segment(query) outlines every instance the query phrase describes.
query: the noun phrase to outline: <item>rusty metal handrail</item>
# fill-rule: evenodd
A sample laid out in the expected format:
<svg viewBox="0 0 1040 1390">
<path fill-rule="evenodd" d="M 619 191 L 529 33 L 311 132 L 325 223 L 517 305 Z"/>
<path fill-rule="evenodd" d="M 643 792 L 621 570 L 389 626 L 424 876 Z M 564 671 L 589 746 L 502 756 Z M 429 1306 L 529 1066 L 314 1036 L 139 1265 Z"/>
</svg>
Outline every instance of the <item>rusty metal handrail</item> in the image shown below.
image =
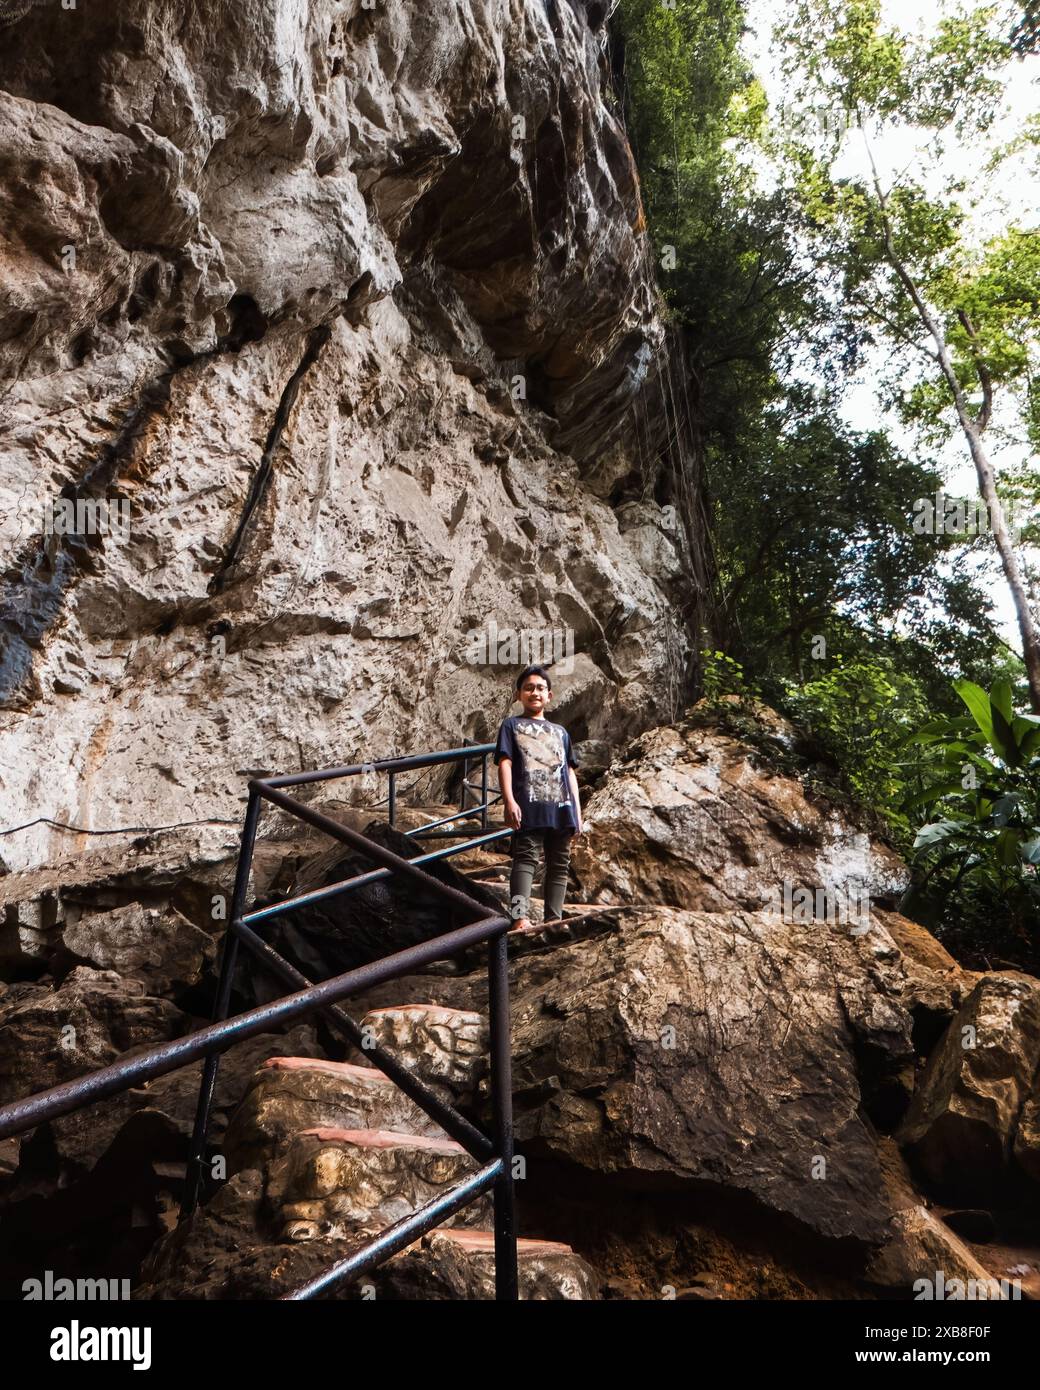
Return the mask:
<svg viewBox="0 0 1040 1390">
<path fill-rule="evenodd" d="M 151 1047 L 86 1075 L 0 1108 L 0 1138 L 8 1137 L 205 1057 L 190 1151 L 182 1219 L 195 1211 L 202 1186 L 208 1124 L 221 1053 L 238 1041 L 320 1010 L 338 1031 L 360 1047 L 362 1030 L 337 1004 L 340 999 L 487 941 L 493 1138 L 485 1135 L 382 1047 L 365 1047 L 368 1058 L 484 1166 L 435 1200 L 378 1235 L 320 1277 L 287 1296 L 292 1299 L 308 1298 L 376 1265 L 492 1187 L 494 1194 L 497 1299 L 518 1298 L 515 1214 L 507 946 L 508 918 L 487 914 L 486 906 L 432 877 L 419 866 L 513 834 L 505 829 L 409 861 L 284 793 L 283 788 L 378 770 L 390 774 L 390 823 L 395 814 L 395 775 L 400 769 L 463 762 L 460 813 L 434 822 L 432 827 L 479 816 L 486 832 L 489 805 L 487 758 L 494 746 L 487 744 L 300 774 L 251 780 L 212 1024 L 186 1037 Z M 315 985 L 259 937 L 251 926 L 275 915 L 393 874 L 398 872 L 478 920 Z M 379 869 L 249 914 L 244 912 L 262 799 L 381 863 Z M 230 996 L 239 942 L 285 984 L 303 987 L 279 999 L 229 1019 Z M 469 762 L 482 761 L 481 804 L 466 808 Z"/>
</svg>

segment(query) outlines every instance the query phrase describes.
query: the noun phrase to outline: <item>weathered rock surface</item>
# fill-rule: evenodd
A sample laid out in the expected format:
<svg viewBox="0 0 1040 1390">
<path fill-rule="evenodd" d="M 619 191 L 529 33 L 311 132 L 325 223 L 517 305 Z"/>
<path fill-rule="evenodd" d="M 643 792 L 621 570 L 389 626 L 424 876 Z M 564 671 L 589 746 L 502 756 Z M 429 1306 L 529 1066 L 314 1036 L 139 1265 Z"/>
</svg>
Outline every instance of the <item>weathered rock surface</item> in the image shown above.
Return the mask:
<svg viewBox="0 0 1040 1390">
<path fill-rule="evenodd" d="M 63 1183 L 95 1167 L 117 1140 L 127 1144 L 135 1129 L 146 1125 L 153 1137 L 161 1131 L 162 1161 L 183 1165 L 195 1112 L 201 1074 L 201 1062 L 156 1078 L 122 1093 L 48 1122 L 22 1139 L 23 1157 L 15 1175 L 21 1180 L 31 1180 L 36 1147 L 44 1142 L 49 1160 L 56 1160 Z M 305 1025 L 281 1035 L 263 1034 L 237 1044 L 222 1056 L 211 1116 L 210 1139 L 219 1152 L 230 1113 L 238 1107 L 252 1074 L 263 1061 L 286 1055 L 298 1058 L 322 1056 L 313 1028 Z M 163 1041 L 162 1027 L 169 1026 L 165 1001 L 134 996 L 131 991 L 128 1002 L 147 1009 L 150 1005 L 159 1022 L 147 1021 L 147 1036 L 135 1045 Z M 18 1097 L 44 1088 L 27 1079 L 27 1059 L 19 1049 Z M 26 1028 L 29 1023 L 16 1015 L 11 1029 Z M 76 1069 L 77 1077 L 101 1064 Z M 118 1055 L 113 1047 L 105 1056 L 106 1063 Z M 170 1177 L 176 1179 L 172 1191 L 180 1180 L 171 1168 Z M 176 1032 L 184 1031 L 178 1015 Z M 112 1035 L 121 1040 L 125 1035 L 117 1031 Z"/>
<path fill-rule="evenodd" d="M 848 1241 L 865 1250 L 883 1240 L 890 1211 L 869 1110 L 888 1085 L 912 1086 L 914 1014 L 946 998 L 948 1019 L 964 990 L 936 952 L 936 968 L 902 953 L 880 916 L 865 935 L 853 936 L 837 924 L 788 924 L 766 913 L 698 913 L 655 907 L 623 910 L 586 920 L 576 940 L 539 930 L 525 941 L 510 936 L 513 1075 L 518 1143 L 534 1174 L 542 1161 L 562 1161 L 623 1185 L 624 1190 L 721 1191 L 739 1195 L 829 1241 Z M 452 1009 L 468 1009 L 483 1001 L 484 978 L 477 972 L 458 978 L 409 977 L 363 997 L 382 1006 L 419 994 Z"/>
<path fill-rule="evenodd" d="M 0 1296 L 19 1296 L 21 1280 L 43 1267 L 91 1276 L 101 1268 L 119 1277 L 136 1278 L 141 1260 L 174 1223 L 184 1188 L 188 1147 L 199 1089 L 202 1064 L 195 1064 L 53 1121 L 10 1141 L 11 1164 L 0 1194 Z M 300 1058 L 321 1056 L 313 1028 L 304 1025 L 284 1034 L 258 1036 L 238 1044 L 222 1055 L 208 1133 L 215 1159 L 224 1157 L 223 1137 L 229 1115 L 239 1103 L 252 1075 L 265 1059 L 284 1053 Z"/>
<path fill-rule="evenodd" d="M 1037 1177 L 1033 1093 L 1040 1064 L 1040 982 L 1015 972 L 981 976 L 929 1059 L 898 1137 L 917 1164 L 942 1194 L 955 1200 L 993 1199 L 1007 1180 L 1017 1159 L 1029 1176 Z"/>
<path fill-rule="evenodd" d="M 233 1177 L 204 1209 L 160 1243 L 146 1262 L 144 1282 L 133 1293 L 138 1299 L 268 1299 L 282 1297 L 323 1272 L 357 1248 L 357 1239 L 333 1238 L 298 1242 L 272 1241 L 263 1230 L 263 1183 L 259 1171 L 247 1169 Z M 439 1228 L 357 1281 L 338 1286 L 328 1296 L 336 1299 L 479 1300 L 494 1298 L 493 1233 L 470 1228 Z M 602 1277 L 567 1246 L 557 1242 L 521 1239 L 517 1242 L 520 1298 L 549 1301 L 599 1298 Z"/>
<path fill-rule="evenodd" d="M 681 533 L 674 510 L 645 501 L 619 518 L 608 501 L 643 490 L 630 406 L 666 430 L 652 404 L 663 350 L 634 164 L 605 82 L 601 7 L 508 0 L 362 7 L 358 1 L 216 3 L 187 17 L 161 0 L 133 0 L 117 12 L 43 4 L 6 27 L 0 60 L 4 292 L 0 310 L 0 523 L 10 561 L 3 576 L 0 695 L 11 716 L 0 738 L 2 820 L 16 826 L 44 817 L 90 831 L 236 819 L 243 767 L 292 770 L 407 750 L 487 737 L 509 700 L 497 649 L 475 652 L 472 637 L 488 630 L 565 639 L 573 669 L 559 678 L 558 707 L 578 738 L 641 728 L 651 710 L 666 718 L 688 659 Z M 40 821 L 5 841 L 4 860 L 14 870 L 52 862 L 67 848 L 67 833 Z M 59 501 L 106 506 L 66 535 Z"/>
<path fill-rule="evenodd" d="M 319 1128 L 293 1134 L 285 1154 L 274 1162 L 267 1184 L 267 1197 L 281 1238 L 300 1241 L 324 1237 L 340 1238 L 358 1232 L 377 1233 L 441 1195 L 460 1180 L 476 1171 L 476 1163 L 459 1144 L 445 1137 L 433 1138 L 379 1130 L 350 1130 Z M 490 1217 L 490 1199 L 485 1195 L 445 1220 L 448 1225 L 483 1226 Z"/>
<path fill-rule="evenodd" d="M 951 1297 L 952 1281 L 960 1281 L 963 1297 L 974 1299 L 1001 1299 L 1010 1295 L 972 1253 L 969 1247 L 921 1204 L 897 1211 L 890 1219 L 888 1240 L 870 1264 L 867 1276 L 869 1280 L 901 1294 L 904 1298 L 925 1296 L 933 1299 L 944 1296 L 936 1290 L 941 1278 L 947 1290 L 945 1297 Z"/>
<path fill-rule="evenodd" d="M 848 907 L 850 917 L 864 894 L 881 906 L 890 905 L 908 879 L 906 868 L 894 851 L 850 822 L 847 811 L 808 791 L 797 777 L 779 772 L 767 757 L 749 756 L 748 745 L 714 721 L 709 712 L 695 709 L 678 725 L 649 730 L 632 743 L 584 807 L 589 836 L 577 842 L 571 859 L 587 900 L 595 902 L 655 902 L 707 912 L 782 910 L 784 889 L 829 892 L 837 912 Z M 761 731 L 781 754 L 797 740 L 794 729 L 772 714 Z"/>
<path fill-rule="evenodd" d="M 415 1003 L 369 1011 L 360 1020 L 362 1029 L 367 1030 L 374 1044 L 384 1047 L 408 1068 L 453 1099 L 474 1097 L 485 1073 L 489 1039 L 487 1018 L 479 1013 Z"/>
<path fill-rule="evenodd" d="M 113 970 L 124 978 L 140 980 L 151 992 L 159 993 L 198 984 L 206 968 L 214 959 L 216 948 L 212 939 L 193 925 L 170 904 L 162 909 L 134 904 L 105 913 L 86 913 L 62 933 L 63 944 L 70 953 L 100 968 Z"/>
<path fill-rule="evenodd" d="M 256 1073 L 228 1128 L 224 1146 L 232 1173 L 244 1168 L 266 1166 L 294 1132 L 317 1128 L 350 1130 L 381 1129 L 444 1138 L 443 1131 L 382 1072 L 348 1063 L 288 1057 L 269 1059 Z"/>
<path fill-rule="evenodd" d="M 1025 1101 L 1019 1114 L 1013 1144 L 1014 1157 L 1021 1169 L 1033 1182 L 1040 1184 L 1040 1073 L 1034 1080 L 1032 1092 Z"/>
<path fill-rule="evenodd" d="M 35 984 L 12 984 L 0 998 L 0 1104 L 43 1090 L 110 1063 L 120 1055 L 139 1046 L 179 1035 L 187 1021 L 169 1001 L 146 995 L 142 984 L 122 980 L 116 973 L 82 966 L 74 969 L 58 990 Z"/>
<path fill-rule="evenodd" d="M 874 1136 L 863 1111 L 856 1053 L 861 1033 L 894 1071 L 912 1054 L 909 1016 L 898 952 L 879 962 L 862 939 L 851 939 L 830 925 L 807 929 L 780 923 L 763 914 L 705 914 L 657 907 L 591 940 L 518 961 L 513 1010 L 517 1134 L 523 1151 L 569 1160 L 593 1171 L 673 1184 L 707 1183 L 742 1192 L 830 1239 L 879 1240 L 884 1206 Z M 870 970 L 876 979 L 872 1009 L 864 1013 L 856 998 L 860 977 Z"/>
<path fill-rule="evenodd" d="M 439 1228 L 374 1272 L 365 1282 L 371 1284 L 377 1298 L 456 1300 L 490 1300 L 495 1297 L 494 1232 L 455 1228 Z M 593 1300 L 599 1297 L 601 1277 L 568 1246 L 560 1242 L 520 1239 L 518 1243 L 519 1298 L 526 1300 L 554 1301 Z"/>
<path fill-rule="evenodd" d="M 88 837 L 79 837 L 80 854 L 71 853 L 68 839 L 62 857 L 50 866 L 0 876 L 0 970 L 8 979 L 27 979 L 68 968 L 72 962 L 63 938 L 86 916 L 104 916 L 116 910 L 160 908 L 163 918 L 156 935 L 169 938 L 163 953 L 191 956 L 197 948 L 209 959 L 195 932 L 213 936 L 224 929 L 233 880 L 238 833 L 236 828 L 214 826 L 184 828 L 160 837 L 141 836 L 121 847 L 117 838 L 91 842 Z M 274 846 L 272 855 L 261 842 L 254 857 L 254 883 L 258 891 L 267 891 L 287 855 L 284 847 Z M 179 924 L 180 931 L 170 933 L 169 922 Z"/>
</svg>

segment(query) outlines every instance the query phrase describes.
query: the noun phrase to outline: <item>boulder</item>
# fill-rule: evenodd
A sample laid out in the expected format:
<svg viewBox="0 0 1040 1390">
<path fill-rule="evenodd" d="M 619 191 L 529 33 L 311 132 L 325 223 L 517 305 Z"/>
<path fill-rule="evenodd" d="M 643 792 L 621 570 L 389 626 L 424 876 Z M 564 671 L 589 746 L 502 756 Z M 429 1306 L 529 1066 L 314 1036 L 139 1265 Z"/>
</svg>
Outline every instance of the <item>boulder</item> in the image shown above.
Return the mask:
<svg viewBox="0 0 1040 1390">
<path fill-rule="evenodd" d="M 543 1154 L 652 1188 L 713 1185 L 743 1194 L 828 1238 L 869 1244 L 882 1238 L 885 1217 L 880 1170 L 871 1127 L 862 1113 L 856 1038 L 842 1003 L 844 989 L 865 969 L 855 956 L 862 946 L 831 927 L 793 929 L 761 913 L 706 914 L 656 907 L 582 942 L 517 960 L 512 1000 L 514 1084 L 518 1146 L 533 1166 Z M 878 1030 L 895 1066 L 910 1053 L 908 1015 L 897 997 L 880 999 L 886 1008 L 861 1017 L 857 1027 Z"/>
<path fill-rule="evenodd" d="M 965 1243 L 921 1204 L 895 1212 L 889 1221 L 887 1241 L 872 1260 L 867 1271 L 867 1279 L 904 1298 L 925 1299 L 950 1298 L 959 1282 L 962 1297 L 981 1299 L 1003 1299 L 1011 1296 L 1008 1286 L 1003 1287 L 980 1262 Z"/>
<path fill-rule="evenodd" d="M 764 751 L 755 753 L 707 708 L 697 707 L 677 724 L 647 731 L 622 751 L 585 806 L 586 836 L 576 842 L 571 862 L 587 902 L 656 903 L 708 912 L 781 910 L 786 886 L 789 900 L 797 889 L 830 894 L 835 912 L 867 898 L 871 906 L 891 906 L 909 877 L 904 864 L 888 846 L 855 823 L 848 810 L 805 788 L 791 755 L 798 738 L 793 728 L 769 710 L 748 717 Z"/>
<path fill-rule="evenodd" d="M 18 1099 L 96 1070 L 135 1048 L 177 1036 L 186 1029 L 187 1019 L 171 1002 L 147 995 L 143 983 L 122 979 L 116 972 L 81 966 L 74 969 L 57 989 L 35 984 L 12 984 L 0 1000 L 0 1104 Z"/>
<path fill-rule="evenodd" d="M 114 971 L 123 977 L 140 980 L 151 993 L 158 994 L 197 985 L 215 956 L 215 942 L 171 906 L 161 909 L 134 903 L 108 912 L 85 913 L 72 924 L 66 924 L 62 934 L 63 943 L 69 952 L 99 968 Z"/>
<path fill-rule="evenodd" d="M 1033 1110 L 1026 1110 L 1040 1063 L 1040 984 L 1030 976 L 1009 972 L 980 977 L 930 1056 L 898 1136 L 914 1163 L 940 1195 L 954 1201 L 988 1201 L 997 1196 L 1008 1178 L 1013 1156 L 1024 1155 L 1026 1173 L 1031 1173 Z M 1025 1131 L 1018 1121 L 1025 1117 Z"/>
</svg>

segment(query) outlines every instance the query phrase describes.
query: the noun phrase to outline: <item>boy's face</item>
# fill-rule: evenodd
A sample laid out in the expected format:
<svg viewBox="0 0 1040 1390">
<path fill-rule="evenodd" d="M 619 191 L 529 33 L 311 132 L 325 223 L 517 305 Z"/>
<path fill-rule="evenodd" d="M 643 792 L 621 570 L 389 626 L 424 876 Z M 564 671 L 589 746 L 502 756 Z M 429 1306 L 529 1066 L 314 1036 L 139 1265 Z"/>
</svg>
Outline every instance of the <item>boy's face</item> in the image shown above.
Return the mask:
<svg viewBox="0 0 1040 1390">
<path fill-rule="evenodd" d="M 551 693 L 544 678 L 532 675 L 525 679 L 518 692 L 518 698 L 526 714 L 534 716 L 541 714 L 551 698 Z"/>
</svg>

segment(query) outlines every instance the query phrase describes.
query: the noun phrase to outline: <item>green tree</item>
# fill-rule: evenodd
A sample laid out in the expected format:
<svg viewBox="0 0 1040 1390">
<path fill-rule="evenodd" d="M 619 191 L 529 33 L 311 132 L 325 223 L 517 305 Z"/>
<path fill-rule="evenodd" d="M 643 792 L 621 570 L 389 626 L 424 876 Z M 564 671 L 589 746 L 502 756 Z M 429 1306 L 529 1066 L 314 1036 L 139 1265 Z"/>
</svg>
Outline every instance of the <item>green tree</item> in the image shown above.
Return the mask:
<svg viewBox="0 0 1040 1390">
<path fill-rule="evenodd" d="M 1040 638 L 1029 589 L 1000 493 L 986 436 L 1000 408 L 1004 429 L 1023 443 L 1038 439 L 1038 377 L 1040 373 L 1040 235 L 1035 228 L 1011 225 L 980 238 L 977 199 L 978 186 L 1020 154 L 1019 141 L 996 145 L 987 138 L 998 116 L 1003 74 L 1012 55 L 1007 14 L 995 5 L 944 15 L 929 33 L 909 34 L 883 24 L 880 0 L 801 0 L 782 35 L 793 92 L 799 101 L 822 101 L 826 110 L 850 114 L 863 136 L 870 170 L 862 177 L 837 175 L 835 169 L 844 138 L 839 120 L 821 142 L 787 131 L 776 144 L 808 226 L 813 254 L 863 345 L 880 344 L 891 354 L 890 397 L 932 439 L 959 429 L 973 463 L 990 533 L 1015 607 L 1033 710 L 1040 710 Z M 867 126 L 883 121 L 926 136 L 912 170 L 887 179 L 880 173 Z M 943 185 L 951 138 L 968 177 Z"/>
</svg>

